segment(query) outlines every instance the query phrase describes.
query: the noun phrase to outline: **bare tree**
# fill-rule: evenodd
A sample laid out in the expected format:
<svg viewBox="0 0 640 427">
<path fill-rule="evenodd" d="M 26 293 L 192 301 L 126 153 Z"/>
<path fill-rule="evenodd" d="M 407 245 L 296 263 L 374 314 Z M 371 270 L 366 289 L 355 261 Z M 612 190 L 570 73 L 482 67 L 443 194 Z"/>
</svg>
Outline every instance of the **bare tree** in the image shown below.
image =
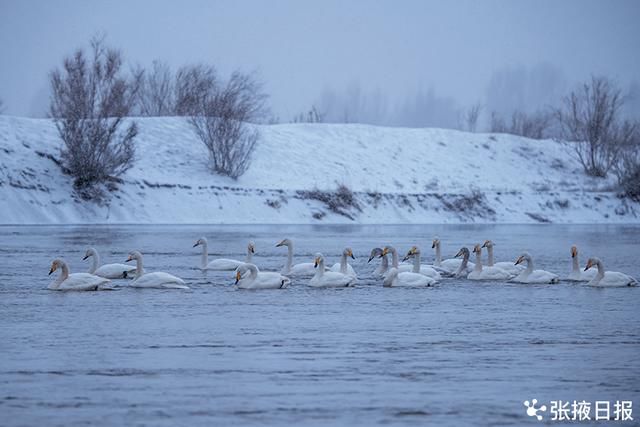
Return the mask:
<svg viewBox="0 0 640 427">
<path fill-rule="evenodd" d="M 476 132 L 477 128 L 478 121 L 483 108 L 481 103 L 476 103 L 471 106 L 467 109 L 463 110 L 459 118 L 459 128 L 466 131 L 471 132 Z"/>
<path fill-rule="evenodd" d="M 312 105 L 309 111 L 305 113 L 302 112 L 293 118 L 292 123 L 320 123 L 324 122 L 325 114 L 319 112 L 315 105 Z"/>
<path fill-rule="evenodd" d="M 152 68 L 148 71 L 144 72 L 138 96 L 138 113 L 143 116 L 169 116 L 175 114 L 174 85 L 173 73 L 167 63 L 156 60 L 152 63 Z"/>
<path fill-rule="evenodd" d="M 614 171 L 625 195 L 636 201 L 640 201 L 640 126 L 636 120 L 632 136 L 622 148 L 618 161 L 614 167 Z"/>
<path fill-rule="evenodd" d="M 259 131 L 247 124 L 264 116 L 266 96 L 262 90 L 262 85 L 253 75 L 234 72 L 226 83 L 209 91 L 199 105 L 199 111 L 189 119 L 196 133 L 208 149 L 212 170 L 216 173 L 236 179 L 244 173 L 249 166 L 252 154 L 259 138 Z"/>
<path fill-rule="evenodd" d="M 51 95 L 50 112 L 64 145 L 61 154 L 62 164 L 66 172 L 74 177 L 74 184 L 77 190 L 89 189 L 98 184 L 107 182 L 126 171 L 132 166 L 134 158 L 134 139 L 138 132 L 136 123 L 132 122 L 125 127 L 124 119 L 130 113 L 140 83 L 141 75 L 125 76 L 121 70 L 123 62 L 121 51 L 106 47 L 103 36 L 91 39 L 89 55 L 79 48 L 73 55 L 64 59 L 62 69 L 55 69 L 50 73 Z M 98 197 L 97 193 L 93 194 L 88 191 L 80 191 L 84 198 Z"/>
<path fill-rule="evenodd" d="M 543 139 L 549 137 L 548 132 L 552 122 L 552 114 L 546 111 L 538 111 L 531 113 L 527 113 L 517 110 L 512 113 L 509 123 L 495 111 L 492 112 L 490 124 L 490 131 L 496 133 L 506 133 L 534 139 Z"/>
<path fill-rule="evenodd" d="M 620 91 L 613 82 L 604 77 L 592 77 L 590 82 L 585 83 L 578 89 L 572 92 L 563 99 L 563 105 L 556 113 L 561 133 L 561 139 L 568 144 L 588 175 L 604 178 L 617 162 L 619 155 L 623 148 L 630 145 L 636 129 L 636 124 L 621 120 L 620 112 L 624 99 Z"/>
<path fill-rule="evenodd" d="M 190 65 L 181 67 L 177 72 L 175 77 L 174 98 L 174 114 L 182 116 L 188 116 L 197 114 L 201 114 L 205 111 L 203 107 L 210 97 L 216 91 L 217 83 L 216 71 L 214 67 L 202 64 Z"/>
</svg>

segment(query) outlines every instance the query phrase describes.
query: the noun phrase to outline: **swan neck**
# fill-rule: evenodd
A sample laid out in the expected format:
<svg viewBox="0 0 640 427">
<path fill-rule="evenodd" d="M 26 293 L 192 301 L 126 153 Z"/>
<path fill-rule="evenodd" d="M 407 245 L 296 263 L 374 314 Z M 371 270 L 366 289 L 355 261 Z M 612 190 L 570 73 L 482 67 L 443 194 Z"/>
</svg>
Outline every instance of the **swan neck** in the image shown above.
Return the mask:
<svg viewBox="0 0 640 427">
<path fill-rule="evenodd" d="M 572 257 L 572 272 L 576 273 L 580 273 L 580 269 L 579 262 L 577 254 L 576 256 Z"/>
<path fill-rule="evenodd" d="M 201 264 L 202 268 L 206 268 L 206 267 L 208 263 L 208 246 L 207 242 L 204 242 L 202 245 Z"/>
<path fill-rule="evenodd" d="M 439 267 L 440 265 L 441 267 L 441 254 L 440 243 L 437 243 L 435 247 L 435 254 L 436 252 L 435 258 L 435 262 L 434 264 Z"/>
<path fill-rule="evenodd" d="M 341 258 L 340 265 L 340 271 L 341 273 L 346 275 L 347 273 L 347 258 L 346 254 L 343 253 Z"/>
<path fill-rule="evenodd" d="M 488 266 L 493 266 L 494 264 L 494 258 L 493 247 L 494 246 L 490 245 L 488 247 L 487 245 L 488 257 Z"/>
<path fill-rule="evenodd" d="M 398 260 L 398 256 L 397 251 L 395 248 L 391 248 L 392 260 L 392 267 L 397 268 L 398 268 L 399 263 Z"/>
<path fill-rule="evenodd" d="M 420 254 L 418 251 L 413 257 L 413 272 L 416 273 L 420 273 Z"/>
<path fill-rule="evenodd" d="M 142 276 L 143 268 L 143 262 L 141 257 L 137 257 L 136 260 L 136 272 L 135 279 L 137 279 Z"/>
<path fill-rule="evenodd" d="M 601 279 L 604 277 L 605 271 L 603 264 L 599 259 L 596 263 L 598 270 L 597 276 L 600 280 Z"/>
<path fill-rule="evenodd" d="M 527 266 L 525 270 L 525 273 L 528 275 L 533 272 L 534 267 L 533 265 L 533 261 L 531 258 L 527 258 L 526 260 L 527 262 Z"/>
<path fill-rule="evenodd" d="M 258 274 L 258 270 L 256 266 L 252 264 L 249 264 L 247 267 L 250 273 L 250 275 L 251 281 L 255 281 L 257 278 Z"/>
<path fill-rule="evenodd" d="M 320 260 L 317 267 L 317 271 L 315 272 L 315 276 L 318 277 L 322 277 L 324 273 L 325 268 L 324 259 Z"/>
<path fill-rule="evenodd" d="M 98 253 L 94 251 L 93 254 L 92 259 L 92 263 L 89 272 L 91 274 L 95 273 L 95 272 L 98 268 L 100 264 L 100 259 Z"/>
<path fill-rule="evenodd" d="M 293 249 L 292 244 L 288 244 L 290 245 L 287 245 L 287 261 L 285 267 L 285 268 L 287 272 L 291 271 L 292 264 L 293 258 Z"/>
<path fill-rule="evenodd" d="M 247 251 L 246 261 L 244 262 L 248 263 L 252 263 L 253 252 L 249 249 Z"/>
<path fill-rule="evenodd" d="M 482 271 L 482 262 L 481 251 L 478 251 L 476 254 L 476 261 L 474 269 L 476 271 Z"/>
</svg>

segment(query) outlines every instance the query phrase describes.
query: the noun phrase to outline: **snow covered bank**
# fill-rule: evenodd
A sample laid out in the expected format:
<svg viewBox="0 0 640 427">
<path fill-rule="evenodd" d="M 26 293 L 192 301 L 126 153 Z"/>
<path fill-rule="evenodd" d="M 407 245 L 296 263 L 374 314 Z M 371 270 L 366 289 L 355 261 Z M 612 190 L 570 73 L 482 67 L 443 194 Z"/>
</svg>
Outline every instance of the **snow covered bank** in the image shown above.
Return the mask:
<svg viewBox="0 0 640 427">
<path fill-rule="evenodd" d="M 617 197 L 611 181 L 590 179 L 584 176 L 564 147 L 552 141 L 536 141 L 508 135 L 474 134 L 450 130 L 389 128 L 362 125 L 294 124 L 261 126 L 262 137 L 248 172 L 237 181 L 211 174 L 207 168 L 207 153 L 184 118 L 138 118 L 140 131 L 137 141 L 137 163 L 123 177 L 124 181 L 105 206 L 83 201 L 73 194 L 72 180 L 63 174 L 55 162 L 61 142 L 51 120 L 0 116 L 0 224 L 102 223 L 453 223 L 472 222 L 525 223 L 546 222 L 569 223 L 640 223 L 640 205 Z"/>
</svg>

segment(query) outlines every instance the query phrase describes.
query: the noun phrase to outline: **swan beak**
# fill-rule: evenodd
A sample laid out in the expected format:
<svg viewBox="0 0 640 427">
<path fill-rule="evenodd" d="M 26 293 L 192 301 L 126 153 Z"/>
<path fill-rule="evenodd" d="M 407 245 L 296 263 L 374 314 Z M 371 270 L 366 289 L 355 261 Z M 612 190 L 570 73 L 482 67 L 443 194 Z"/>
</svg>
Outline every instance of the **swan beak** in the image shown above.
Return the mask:
<svg viewBox="0 0 640 427">
<path fill-rule="evenodd" d="M 585 267 L 584 271 L 586 271 L 592 267 L 593 265 L 591 261 L 588 261 Z"/>
<path fill-rule="evenodd" d="M 275 245 L 275 247 L 279 247 L 283 246 L 283 241 L 280 242 Z"/>
<path fill-rule="evenodd" d="M 251 247 L 250 248 L 250 252 L 253 254 L 255 254 L 255 250 L 253 246 Z"/>
<path fill-rule="evenodd" d="M 481 247 L 482 248 L 486 248 L 488 245 L 488 241 L 485 241 Z"/>
<path fill-rule="evenodd" d="M 350 250 L 349 255 L 350 257 L 355 260 L 355 257 L 351 251 Z"/>
<path fill-rule="evenodd" d="M 199 244 L 197 241 L 195 244 L 194 242 L 193 248 L 197 247 Z"/>
<path fill-rule="evenodd" d="M 317 268 L 319 264 L 319 261 L 317 257 L 314 261 L 314 268 Z"/>
<path fill-rule="evenodd" d="M 407 255 L 403 258 L 403 262 L 407 261 L 410 257 L 411 256 Z"/>
<path fill-rule="evenodd" d="M 383 250 L 382 255 L 383 256 L 387 255 L 389 252 L 389 250 L 386 246 Z"/>
<path fill-rule="evenodd" d="M 55 267 L 52 266 L 48 274 L 49 275 L 50 275 L 55 271 Z"/>
<path fill-rule="evenodd" d="M 524 261 L 524 257 L 520 256 L 515 262 L 515 265 L 518 265 Z"/>
<path fill-rule="evenodd" d="M 237 286 L 237 284 L 240 280 L 241 279 L 241 275 L 240 271 L 236 271 L 235 279 L 235 283 Z"/>
<path fill-rule="evenodd" d="M 85 255 L 82 259 L 83 261 L 89 258 L 89 255 Z"/>
<path fill-rule="evenodd" d="M 370 261 L 375 257 L 372 256 L 370 256 L 367 262 L 368 263 L 372 262 Z"/>
<path fill-rule="evenodd" d="M 453 257 L 456 258 L 462 256 L 462 251 L 460 251 Z"/>
<path fill-rule="evenodd" d="M 575 246 L 571 248 L 571 257 L 574 258 L 577 256 L 577 250 Z"/>
<path fill-rule="evenodd" d="M 125 262 L 129 262 L 132 261 L 132 257 L 130 255 Z"/>
</svg>

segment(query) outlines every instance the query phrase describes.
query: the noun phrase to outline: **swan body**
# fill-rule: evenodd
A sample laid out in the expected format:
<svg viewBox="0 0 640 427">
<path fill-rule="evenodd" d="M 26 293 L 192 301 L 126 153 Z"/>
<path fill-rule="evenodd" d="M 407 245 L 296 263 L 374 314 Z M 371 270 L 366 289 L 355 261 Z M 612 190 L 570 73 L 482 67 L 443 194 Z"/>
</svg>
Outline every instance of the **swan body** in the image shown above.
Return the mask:
<svg viewBox="0 0 640 427">
<path fill-rule="evenodd" d="M 62 259 L 55 259 L 52 263 L 49 276 L 59 268 L 61 269 L 61 273 L 59 277 L 48 286 L 48 289 L 60 291 L 91 291 L 112 289 L 114 288 L 109 287 L 110 280 L 106 278 L 87 273 L 77 273 L 71 274 L 67 265 Z"/>
<path fill-rule="evenodd" d="M 351 248 L 345 248 L 342 254 L 340 263 L 335 263 L 330 269 L 330 271 L 338 272 L 352 277 L 357 278 L 357 274 L 353 268 L 348 262 L 348 257 L 355 259 Z"/>
<path fill-rule="evenodd" d="M 369 263 L 375 258 L 381 258 L 381 262 L 379 266 L 373 272 L 374 276 L 379 277 L 383 277 L 389 269 L 389 263 L 387 255 L 384 252 L 382 248 L 374 248 L 371 252 L 368 262 Z"/>
<path fill-rule="evenodd" d="M 324 260 L 323 255 L 318 253 L 316 256 L 314 265 L 316 269 L 316 274 L 309 280 L 309 285 L 313 287 L 347 287 L 353 285 L 356 280 L 354 277 L 343 274 L 343 273 L 331 271 L 325 271 Z"/>
<path fill-rule="evenodd" d="M 392 246 L 385 246 L 383 250 L 383 255 L 391 254 L 392 261 L 391 263 L 391 267 L 396 268 L 400 272 L 413 272 L 425 275 L 431 277 L 433 276 L 434 279 L 439 280 L 440 276 L 438 272 L 428 266 L 422 265 L 421 266 L 419 256 L 416 262 L 415 258 L 413 263 L 408 263 L 404 261 L 408 259 L 406 256 L 402 263 L 399 263 L 399 257 L 396 249 Z"/>
<path fill-rule="evenodd" d="M 414 273 L 421 274 L 431 278 L 437 281 L 441 279 L 440 273 L 430 266 L 420 264 L 421 252 L 417 246 L 413 246 L 408 252 L 402 261 L 406 261 L 413 258 L 413 265 L 410 271 Z"/>
<path fill-rule="evenodd" d="M 432 243 L 432 249 L 435 249 L 435 260 L 433 264 L 435 268 L 438 268 L 443 273 L 447 275 L 456 275 L 460 269 L 460 267 L 463 261 L 462 259 L 448 259 L 442 260 L 441 255 L 441 243 L 440 239 L 436 237 Z M 476 265 L 472 262 L 467 261 L 466 267 L 465 268 L 467 273 L 471 272 Z"/>
<path fill-rule="evenodd" d="M 453 273 L 453 277 L 458 278 L 466 278 L 470 274 L 468 271 L 468 267 L 470 255 L 470 251 L 466 247 L 462 247 L 459 251 L 455 256 L 457 258 L 462 256 L 461 262 L 457 270 Z"/>
<path fill-rule="evenodd" d="M 583 271 L 580 269 L 579 264 L 578 250 L 576 245 L 571 246 L 572 268 L 572 272 L 568 275 L 567 280 L 577 282 L 588 282 L 592 280 L 596 277 L 597 273 L 597 269 L 590 269 Z"/>
<path fill-rule="evenodd" d="M 208 243 L 206 237 L 202 237 L 196 241 L 193 247 L 202 246 L 201 264 L 200 267 L 203 270 L 230 271 L 236 270 L 244 262 L 236 260 L 223 258 L 216 259 L 210 262 L 208 260 Z M 250 264 L 252 261 L 252 257 L 255 252 L 255 245 L 253 242 L 249 242 L 247 248 L 247 254 L 245 262 Z"/>
<path fill-rule="evenodd" d="M 427 287 L 435 285 L 437 281 L 432 278 L 419 273 L 409 272 L 400 272 L 396 267 L 392 267 L 385 276 L 383 282 L 383 287 Z"/>
<path fill-rule="evenodd" d="M 100 265 L 100 257 L 96 249 L 90 247 L 86 252 L 82 260 L 85 260 L 92 256 L 92 264 L 88 272 L 89 273 L 101 277 L 109 279 L 116 279 L 131 278 L 136 268 L 133 266 L 120 263 L 116 263 Z"/>
<path fill-rule="evenodd" d="M 275 272 L 260 272 L 256 265 L 246 263 L 241 265 L 240 265 L 236 271 L 236 284 L 239 289 L 280 289 L 288 287 L 291 283 L 291 280 L 287 277 Z"/>
<path fill-rule="evenodd" d="M 559 282 L 559 278 L 556 274 L 543 270 L 534 270 L 532 257 L 527 253 L 525 253 L 516 260 L 516 264 L 520 264 L 525 261 L 528 263 L 526 269 L 514 278 L 509 280 L 509 282 L 531 284 L 554 284 Z"/>
<path fill-rule="evenodd" d="M 587 263 L 584 271 L 588 271 L 592 266 L 597 266 L 597 273 L 595 277 L 587 283 L 588 286 L 605 287 L 621 287 L 636 286 L 638 282 L 634 278 L 623 273 L 610 271 L 605 271 L 604 266 L 601 260 L 597 258 L 590 258 Z"/>
<path fill-rule="evenodd" d="M 287 276 L 314 276 L 316 272 L 316 268 L 314 267 L 314 263 L 308 262 L 303 263 L 293 264 L 293 242 L 287 238 L 276 244 L 276 247 L 286 246 L 288 251 L 287 260 L 280 274 Z"/>
<path fill-rule="evenodd" d="M 136 260 L 136 270 L 134 279 L 130 286 L 136 288 L 176 289 L 189 289 L 189 288 L 182 279 L 168 273 L 160 272 L 144 273 L 143 266 L 143 259 L 142 254 L 138 251 L 134 251 L 129 254 L 129 256 L 126 262 Z"/>
<path fill-rule="evenodd" d="M 514 275 L 496 266 L 492 266 L 482 267 L 481 245 L 476 244 L 473 251 L 476 255 L 476 261 L 474 269 L 467 275 L 467 280 L 489 280 L 498 281 L 512 279 Z"/>
<path fill-rule="evenodd" d="M 521 265 L 516 265 L 512 262 L 494 262 L 494 251 L 493 253 L 494 243 L 490 240 L 486 240 L 482 246 L 482 248 L 487 248 L 488 256 L 488 260 L 487 265 L 490 267 L 497 267 L 509 273 L 513 276 L 516 276 L 526 269 Z"/>
</svg>

